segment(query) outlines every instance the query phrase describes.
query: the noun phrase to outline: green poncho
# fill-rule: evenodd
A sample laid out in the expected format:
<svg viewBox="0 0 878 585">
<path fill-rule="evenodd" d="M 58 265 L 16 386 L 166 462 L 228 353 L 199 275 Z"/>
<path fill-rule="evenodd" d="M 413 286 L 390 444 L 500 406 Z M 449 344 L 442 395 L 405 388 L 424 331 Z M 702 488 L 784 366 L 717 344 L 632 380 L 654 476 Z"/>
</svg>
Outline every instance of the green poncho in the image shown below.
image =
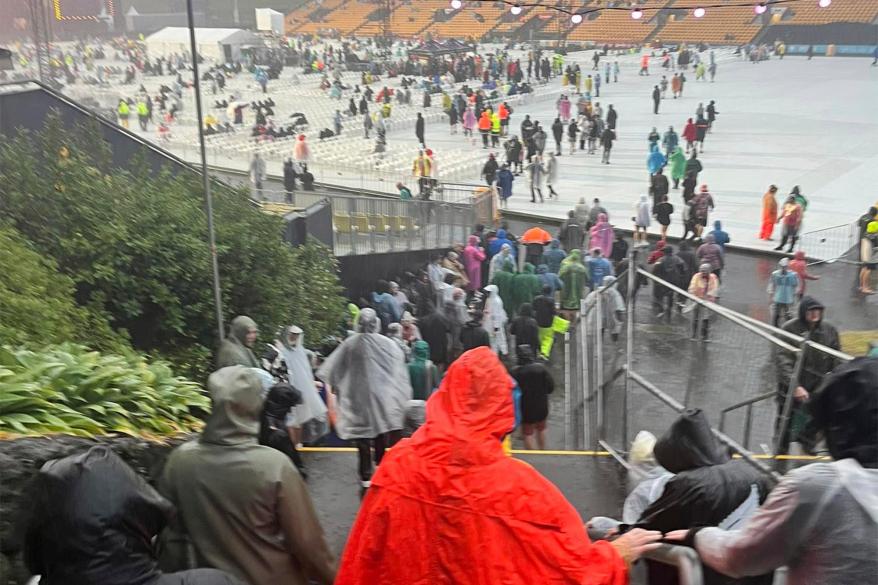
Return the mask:
<svg viewBox="0 0 878 585">
<path fill-rule="evenodd" d="M 510 264 L 504 264 L 503 269 L 495 273 L 491 284 L 495 284 L 498 288 L 498 294 L 508 315 L 512 315 L 514 303 L 513 296 L 515 275 Z"/>
<path fill-rule="evenodd" d="M 580 310 L 580 302 L 583 297 L 583 290 L 587 282 L 589 277 L 587 268 L 581 262 L 579 249 L 574 249 L 562 263 L 559 276 L 564 285 L 561 294 L 561 308 L 569 310 Z"/>
<path fill-rule="evenodd" d="M 221 344 L 216 359 L 216 368 L 220 369 L 228 366 L 239 365 L 255 368 L 261 367 L 250 347 L 246 346 L 246 338 L 249 331 L 256 328 L 256 324 L 251 318 L 244 316 L 238 316 L 231 321 L 229 334 Z"/>
<path fill-rule="evenodd" d="M 408 364 L 409 375 L 413 392 L 412 398 L 416 400 L 426 400 L 439 383 L 439 376 L 437 367 L 429 360 L 430 348 L 428 343 L 422 340 L 417 340 L 413 346 L 413 357 L 412 362 Z"/>
<path fill-rule="evenodd" d="M 512 297 L 513 305 L 507 309 L 508 315 L 517 314 L 520 306 L 525 303 L 531 303 L 535 297 L 540 295 L 542 287 L 539 277 L 535 273 L 535 269 L 533 265 L 529 263 L 525 263 L 522 272 L 514 276 Z"/>
<path fill-rule="evenodd" d="M 669 161 L 671 168 L 671 175 L 672 179 L 677 180 L 681 179 L 685 176 L 686 160 L 685 155 L 682 148 L 678 146 L 670 156 Z"/>
</svg>

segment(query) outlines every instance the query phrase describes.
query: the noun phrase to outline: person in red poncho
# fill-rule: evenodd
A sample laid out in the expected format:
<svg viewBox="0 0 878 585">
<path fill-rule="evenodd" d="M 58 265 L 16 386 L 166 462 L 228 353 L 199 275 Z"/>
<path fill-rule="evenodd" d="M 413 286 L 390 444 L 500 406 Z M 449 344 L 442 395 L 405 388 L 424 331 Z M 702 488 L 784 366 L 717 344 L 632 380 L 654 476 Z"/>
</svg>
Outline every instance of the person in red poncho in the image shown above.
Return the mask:
<svg viewBox="0 0 878 585">
<path fill-rule="evenodd" d="M 590 542 L 578 513 L 556 487 L 530 466 L 505 454 L 501 442 L 516 424 L 512 391 L 514 382 L 490 347 L 479 347 L 466 352 L 450 366 L 439 388 L 426 403 L 426 422 L 411 438 L 400 442 L 383 460 L 372 482 L 349 537 L 335 585 L 429 584 L 434 585 L 498 584 L 511 585 L 553 584 L 622 585 L 628 582 L 627 564 L 656 546 L 661 533 L 637 529 L 611 542 Z"/>
</svg>

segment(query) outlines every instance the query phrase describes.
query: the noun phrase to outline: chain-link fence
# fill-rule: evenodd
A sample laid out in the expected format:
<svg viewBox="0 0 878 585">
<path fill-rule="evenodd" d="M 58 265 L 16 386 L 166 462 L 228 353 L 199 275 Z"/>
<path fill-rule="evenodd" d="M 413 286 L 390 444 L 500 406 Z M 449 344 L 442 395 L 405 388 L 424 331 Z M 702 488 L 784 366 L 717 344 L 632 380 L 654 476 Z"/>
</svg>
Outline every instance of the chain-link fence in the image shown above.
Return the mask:
<svg viewBox="0 0 878 585">
<path fill-rule="evenodd" d="M 689 291 L 661 279 L 641 265 L 608 286 L 596 289 L 583 300 L 578 322 L 565 339 L 568 386 L 565 446 L 571 449 L 603 448 L 623 462 L 632 437 L 641 429 L 661 436 L 684 409 L 699 408 L 707 414 L 719 440 L 767 473 L 771 470 L 750 452 L 766 456 L 787 453 L 787 435 L 809 452 L 815 447 L 805 440 L 799 386 L 813 392 L 821 377 L 850 356 L 726 308 L 722 304 L 722 284 L 715 280 L 713 294 L 705 299 L 703 293 L 714 276 L 694 275 Z M 629 259 L 629 266 L 637 266 L 637 251 Z"/>
</svg>

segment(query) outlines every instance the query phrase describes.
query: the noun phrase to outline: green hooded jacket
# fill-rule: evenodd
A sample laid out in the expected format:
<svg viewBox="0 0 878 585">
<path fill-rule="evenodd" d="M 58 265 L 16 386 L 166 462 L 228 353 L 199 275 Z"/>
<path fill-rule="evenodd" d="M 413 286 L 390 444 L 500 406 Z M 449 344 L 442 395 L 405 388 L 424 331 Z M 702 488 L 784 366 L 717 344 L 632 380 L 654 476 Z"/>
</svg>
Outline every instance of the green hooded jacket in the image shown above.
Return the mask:
<svg viewBox="0 0 878 585">
<path fill-rule="evenodd" d="M 430 350 L 429 344 L 422 340 L 417 340 L 413 346 L 413 356 L 412 361 L 408 365 L 408 369 L 413 393 L 412 398 L 416 400 L 427 400 L 433 391 L 439 384 L 439 377 L 438 368 L 429 360 Z"/>
<path fill-rule="evenodd" d="M 258 444 L 259 418 L 262 407 L 262 384 L 255 372 L 246 367 L 234 366 L 214 372 L 207 381 L 212 400 L 212 412 L 199 439 L 183 444 L 171 453 L 159 481 L 159 491 L 178 508 L 178 523 L 169 527 L 163 561 L 174 564 L 175 559 L 185 558 L 178 549 L 187 536 L 191 540 L 197 566 L 221 569 L 253 585 L 306 585 L 310 578 L 324 585 L 330 585 L 334 580 L 336 567 L 303 480 L 289 458 L 281 452 Z"/>
<path fill-rule="evenodd" d="M 252 351 L 246 344 L 246 337 L 249 330 L 257 328 L 255 321 L 246 316 L 238 316 L 233 319 L 230 325 L 229 335 L 221 343 L 216 360 L 216 368 L 219 369 L 234 365 L 259 368 L 259 363 Z"/>
<path fill-rule="evenodd" d="M 540 295 L 542 287 L 539 277 L 535 273 L 535 267 L 530 263 L 525 263 L 522 272 L 514 276 L 512 297 L 513 305 L 508 311 L 510 315 L 517 314 L 520 306 L 525 303 L 531 303 L 535 297 Z"/>
<path fill-rule="evenodd" d="M 569 310 L 579 310 L 584 288 L 589 277 L 588 270 L 582 263 L 580 259 L 580 250 L 574 249 L 562 263 L 559 276 L 564 285 L 561 294 L 561 308 Z"/>
<path fill-rule="evenodd" d="M 498 294 L 503 303 L 505 309 L 508 315 L 513 315 L 512 308 L 514 304 L 513 300 L 514 280 L 515 276 L 512 265 L 509 263 L 503 264 L 503 269 L 495 273 L 493 278 L 490 284 L 495 284 L 498 288 Z"/>
<path fill-rule="evenodd" d="M 669 160 L 671 167 L 671 175 L 672 179 L 677 180 L 684 178 L 685 174 L 686 163 L 687 163 L 685 155 L 681 147 L 677 146 L 670 156 Z"/>
</svg>

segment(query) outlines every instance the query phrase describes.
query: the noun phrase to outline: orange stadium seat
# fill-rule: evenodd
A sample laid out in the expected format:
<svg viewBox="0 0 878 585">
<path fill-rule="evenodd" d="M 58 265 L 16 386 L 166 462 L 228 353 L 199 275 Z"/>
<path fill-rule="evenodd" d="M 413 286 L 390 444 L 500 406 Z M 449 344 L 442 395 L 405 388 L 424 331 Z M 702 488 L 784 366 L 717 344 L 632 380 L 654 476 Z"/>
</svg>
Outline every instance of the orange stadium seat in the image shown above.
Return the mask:
<svg viewBox="0 0 878 585">
<path fill-rule="evenodd" d="M 798 2 L 787 5 L 786 13 L 778 24 L 803 25 L 818 25 L 839 22 L 849 22 L 872 23 L 878 16 L 878 0 L 834 0 L 829 7 L 821 8 L 815 2 Z"/>
<path fill-rule="evenodd" d="M 702 42 L 716 44 L 741 44 L 750 42 L 761 32 L 762 26 L 751 7 L 731 6 L 719 8 L 709 8 L 703 17 L 695 19 L 691 10 L 704 4 L 703 0 L 674 0 L 667 8 L 685 10 L 669 11 L 668 22 L 655 34 L 655 40 L 666 42 Z"/>
<path fill-rule="evenodd" d="M 499 25 L 506 12 L 506 5 L 489 3 L 479 7 L 467 7 L 458 11 L 447 21 L 435 24 L 430 30 L 434 37 L 441 38 L 466 38 L 471 37 L 479 39 Z"/>
</svg>

